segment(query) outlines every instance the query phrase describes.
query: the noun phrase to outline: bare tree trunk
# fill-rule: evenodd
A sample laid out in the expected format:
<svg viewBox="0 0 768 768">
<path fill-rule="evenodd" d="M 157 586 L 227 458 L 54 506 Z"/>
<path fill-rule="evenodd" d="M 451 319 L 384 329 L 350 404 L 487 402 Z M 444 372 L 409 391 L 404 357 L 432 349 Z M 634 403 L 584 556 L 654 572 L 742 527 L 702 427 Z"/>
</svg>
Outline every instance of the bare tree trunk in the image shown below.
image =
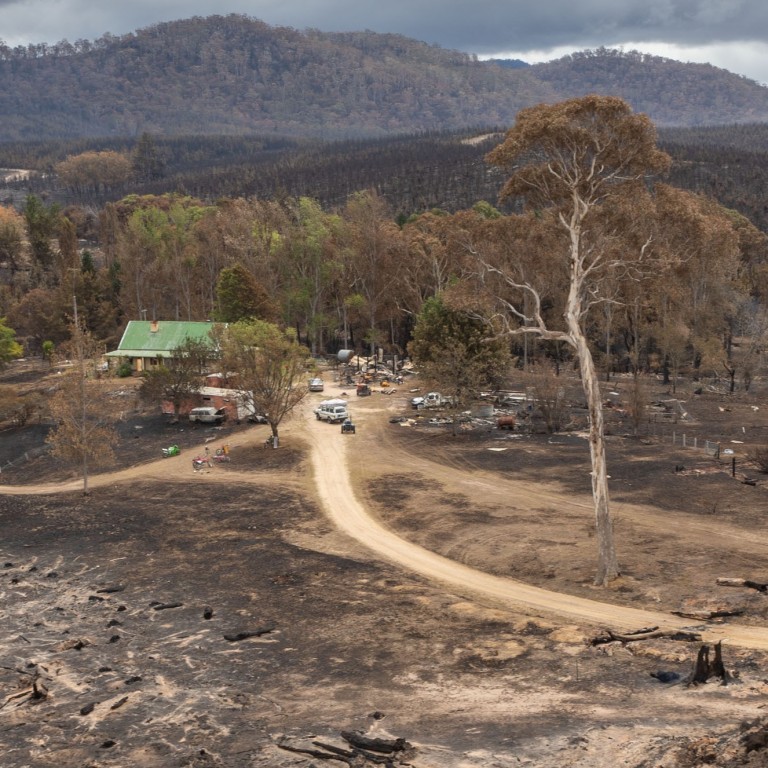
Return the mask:
<svg viewBox="0 0 768 768">
<path fill-rule="evenodd" d="M 571 328 L 579 360 L 581 381 L 587 402 L 589 415 L 589 441 L 592 471 L 591 475 L 598 543 L 598 567 L 594 583 L 598 585 L 604 585 L 620 575 L 615 548 L 609 498 L 607 469 L 605 449 L 603 412 L 598 377 L 593 358 L 585 338 L 579 328 L 577 333 Z"/>
<path fill-rule="evenodd" d="M 592 470 L 591 475 L 598 546 L 598 565 L 594 583 L 601 586 L 620 576 L 615 548 L 609 498 L 605 449 L 603 409 L 598 375 L 585 333 L 581 324 L 584 311 L 584 283 L 585 275 L 580 248 L 580 225 L 573 221 L 570 228 L 571 242 L 571 274 L 570 287 L 564 315 L 568 330 L 568 339 L 577 352 L 582 386 L 587 402 L 589 417 L 589 440 Z"/>
</svg>

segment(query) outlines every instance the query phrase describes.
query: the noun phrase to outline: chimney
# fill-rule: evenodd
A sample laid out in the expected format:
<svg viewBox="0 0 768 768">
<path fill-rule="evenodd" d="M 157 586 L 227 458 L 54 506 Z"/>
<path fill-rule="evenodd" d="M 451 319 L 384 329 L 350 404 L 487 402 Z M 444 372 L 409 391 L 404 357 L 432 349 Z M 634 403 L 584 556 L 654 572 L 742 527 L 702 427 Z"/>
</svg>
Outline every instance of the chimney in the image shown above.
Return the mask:
<svg viewBox="0 0 768 768">
<path fill-rule="evenodd" d="M 158 322 L 154 319 L 151 323 L 150 329 L 151 333 L 156 333 L 158 330 Z"/>
</svg>

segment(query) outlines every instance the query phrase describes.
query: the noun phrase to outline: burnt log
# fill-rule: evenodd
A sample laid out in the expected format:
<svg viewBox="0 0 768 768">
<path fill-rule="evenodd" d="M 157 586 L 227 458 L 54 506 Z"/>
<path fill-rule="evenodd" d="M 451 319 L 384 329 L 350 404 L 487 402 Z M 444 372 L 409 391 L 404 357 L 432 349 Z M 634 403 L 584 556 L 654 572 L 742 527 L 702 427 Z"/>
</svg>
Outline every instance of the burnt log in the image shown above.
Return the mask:
<svg viewBox="0 0 768 768">
<path fill-rule="evenodd" d="M 744 609 L 731 609 L 733 610 L 693 611 L 673 611 L 672 614 L 685 618 L 689 618 L 701 621 L 720 618 L 724 618 L 743 615 Z"/>
<path fill-rule="evenodd" d="M 681 630 L 661 630 L 657 628 L 653 628 L 645 631 L 622 634 L 607 630 L 605 635 L 601 635 L 594 638 L 589 643 L 594 646 L 615 642 L 627 643 L 645 640 L 662 638 L 683 641 L 700 641 L 702 636 L 698 633 Z"/>
<path fill-rule="evenodd" d="M 312 744 L 333 754 L 342 756 L 347 758 L 351 758 L 355 757 L 356 751 L 345 749 L 329 744 L 320 741 L 314 740 Z"/>
<path fill-rule="evenodd" d="M 329 744 L 320 741 L 314 740 L 312 744 L 334 755 L 338 755 L 347 758 L 363 757 L 367 763 L 373 763 L 387 766 L 390 768 L 394 765 L 390 755 L 379 754 L 359 747 L 351 746 L 351 749 L 345 749 Z M 357 765 L 354 761 L 352 764 Z"/>
<path fill-rule="evenodd" d="M 254 637 L 261 637 L 261 636 L 272 632 L 276 628 L 273 626 L 269 626 L 267 627 L 230 634 L 225 634 L 223 638 L 230 642 L 237 642 Z"/>
<path fill-rule="evenodd" d="M 152 604 L 153 610 L 158 611 L 170 609 L 175 608 L 183 607 L 183 602 L 174 602 L 172 603 L 160 603 Z"/>
<path fill-rule="evenodd" d="M 344 756 L 322 751 L 318 749 L 314 749 L 295 747 L 283 742 L 277 742 L 278 748 L 298 754 L 308 755 L 319 759 L 340 761 L 345 763 L 350 766 L 353 765 L 354 756 L 348 758 Z"/>
<path fill-rule="evenodd" d="M 761 583 L 741 578 L 717 578 L 715 583 L 722 586 L 739 587 L 744 587 L 754 589 L 757 591 L 764 593 L 768 592 L 768 583 Z"/>
<path fill-rule="evenodd" d="M 340 734 L 343 739 L 353 746 L 363 749 L 385 754 L 389 754 L 413 748 L 404 738 L 387 739 L 368 737 L 358 731 L 342 731 Z"/>
</svg>

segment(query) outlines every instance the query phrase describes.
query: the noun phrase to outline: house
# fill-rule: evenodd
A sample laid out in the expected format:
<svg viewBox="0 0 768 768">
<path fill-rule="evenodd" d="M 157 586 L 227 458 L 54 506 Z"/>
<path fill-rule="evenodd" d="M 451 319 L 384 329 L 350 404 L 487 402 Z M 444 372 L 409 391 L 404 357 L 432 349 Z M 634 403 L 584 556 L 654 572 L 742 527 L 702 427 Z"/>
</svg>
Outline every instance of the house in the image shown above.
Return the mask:
<svg viewBox="0 0 768 768">
<path fill-rule="evenodd" d="M 107 358 L 129 361 L 134 371 L 139 372 L 157 367 L 162 358 L 170 358 L 172 350 L 180 346 L 187 339 L 193 339 L 212 342 L 209 335 L 214 324 L 210 322 L 170 321 L 139 321 L 133 320 L 128 323 L 117 349 L 106 354 Z"/>
</svg>

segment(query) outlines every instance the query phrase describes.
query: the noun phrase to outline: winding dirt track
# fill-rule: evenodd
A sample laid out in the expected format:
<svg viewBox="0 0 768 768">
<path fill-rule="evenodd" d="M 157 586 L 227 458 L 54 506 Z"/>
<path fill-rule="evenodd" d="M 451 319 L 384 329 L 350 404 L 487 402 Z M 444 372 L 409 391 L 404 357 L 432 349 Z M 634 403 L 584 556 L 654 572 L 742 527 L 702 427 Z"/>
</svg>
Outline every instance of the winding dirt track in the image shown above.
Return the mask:
<svg viewBox="0 0 768 768">
<path fill-rule="evenodd" d="M 316 426 L 308 430 L 312 445 L 312 458 L 318 494 L 327 514 L 337 527 L 379 555 L 427 578 L 441 582 L 455 592 L 498 607 L 504 607 L 533 615 L 635 630 L 641 627 L 656 626 L 664 630 L 691 629 L 691 620 L 653 611 L 634 609 L 553 592 L 479 571 L 429 551 L 402 538 L 371 517 L 355 496 L 348 471 L 348 453 L 354 445 L 353 441 L 340 435 L 325 436 Z M 704 641 L 712 643 L 723 640 L 734 646 L 768 650 L 768 629 L 734 625 L 697 627 Z"/>
<path fill-rule="evenodd" d="M 693 622 L 669 614 L 620 606 L 544 590 L 512 579 L 491 575 L 446 558 L 405 540 L 371 516 L 355 494 L 349 470 L 351 452 L 359 447 L 354 437 L 340 435 L 340 429 L 315 421 L 308 412 L 304 433 L 310 444 L 312 465 L 317 494 L 326 514 L 336 527 L 380 557 L 431 580 L 442 583 L 454 593 L 464 595 L 485 604 L 538 616 L 631 630 L 655 625 L 664 630 L 690 629 Z M 160 460 L 151 464 L 93 476 L 89 481 L 92 488 L 136 479 L 165 481 L 180 479 L 175 473 L 189 475 L 188 456 Z M 738 647 L 768 650 L 768 628 L 729 625 L 695 625 L 704 641 L 711 643 L 721 640 Z M 0 494 L 35 495 L 82 490 L 82 481 L 24 486 L 0 485 Z M 260 483 L 271 482 L 265 475 L 227 471 L 220 474 L 210 473 L 200 479 L 209 482 L 238 480 L 244 483 Z M 242 434 L 232 445 L 246 444 L 263 439 L 263 428 L 254 437 L 254 430 Z M 274 482 L 285 484 L 285 478 L 275 478 Z"/>
</svg>

